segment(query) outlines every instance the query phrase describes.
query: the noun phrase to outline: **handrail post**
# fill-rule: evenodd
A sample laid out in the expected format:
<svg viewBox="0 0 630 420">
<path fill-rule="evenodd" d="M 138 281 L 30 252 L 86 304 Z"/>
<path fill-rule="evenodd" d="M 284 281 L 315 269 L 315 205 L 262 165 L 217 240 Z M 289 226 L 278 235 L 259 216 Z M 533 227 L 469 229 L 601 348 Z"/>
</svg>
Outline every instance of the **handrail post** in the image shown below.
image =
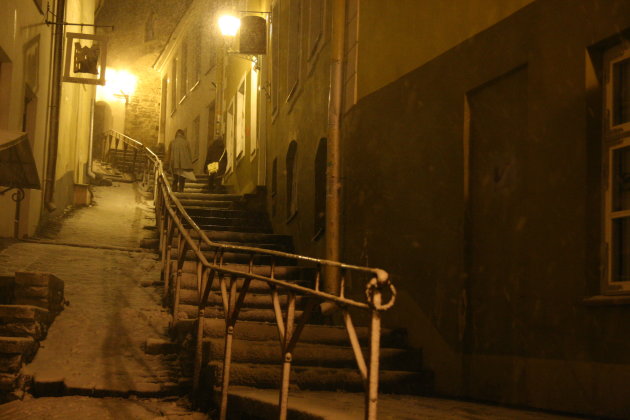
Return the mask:
<svg viewBox="0 0 630 420">
<path fill-rule="evenodd" d="M 285 352 L 282 368 L 281 388 L 279 398 L 279 420 L 287 420 L 288 402 L 288 398 L 290 378 L 290 374 L 292 359 L 292 352 Z"/>
<path fill-rule="evenodd" d="M 381 330 L 381 315 L 379 310 L 372 308 L 371 313 L 370 338 L 369 355 L 368 382 L 368 388 L 366 394 L 366 405 L 365 420 L 377 420 L 379 373 L 380 340 Z M 376 289 L 373 295 L 373 304 L 377 307 L 381 305 L 381 294 L 380 290 Z"/>
<path fill-rule="evenodd" d="M 227 416 L 227 409 L 231 363 L 231 359 L 233 338 L 234 326 L 229 324 L 226 329 L 223 370 L 222 375 L 222 386 L 220 408 L 220 420 L 226 420 Z"/>
<path fill-rule="evenodd" d="M 392 307 L 396 299 L 396 290 L 385 271 L 379 269 L 343 264 L 335 260 L 325 260 L 248 246 L 218 243 L 208 238 L 171 190 L 159 158 L 143 144 L 111 129 L 107 141 L 110 151 L 115 150 L 114 161 L 122 148 L 123 157 L 131 146 L 134 154 L 132 169 L 135 177 L 138 150 L 146 157 L 144 179 L 149 183 L 153 172 L 154 192 L 153 198 L 160 241 L 164 280 L 164 297 L 172 297 L 173 323 L 177 322 L 179 315 L 179 303 L 184 264 L 189 250 L 196 264 L 197 290 L 199 294 L 196 350 L 193 383 L 193 398 L 198 393 L 200 386 L 201 370 L 203 362 L 203 343 L 205 310 L 215 275 L 218 279 L 225 316 L 225 336 L 220 413 L 220 419 L 226 419 L 228 402 L 234 330 L 251 281 L 266 281 L 270 288 L 273 309 L 277 324 L 282 353 L 282 367 L 278 417 L 282 420 L 287 418 L 291 368 L 294 349 L 314 307 L 322 301 L 341 307 L 350 342 L 365 389 L 365 420 L 376 420 L 378 405 L 379 365 L 381 325 L 381 313 Z M 313 287 L 308 287 L 286 280 L 276 279 L 276 262 L 278 258 L 289 258 L 301 263 L 316 264 L 316 275 Z M 368 353 L 367 364 L 349 311 L 353 308 L 370 311 Z M 367 302 L 360 302 L 345 295 L 345 285 L 353 272 L 373 275 L 366 287 Z M 249 268 L 247 272 L 224 265 L 224 255 L 225 251 L 250 253 Z M 271 257 L 269 276 L 253 272 L 255 255 L 266 255 Z M 303 293 L 308 296 L 307 305 L 297 323 L 295 319 L 296 293 Z M 278 289 L 286 290 L 288 301 L 285 319 Z M 210 263 L 203 251 L 206 246 L 214 250 L 214 259 Z M 171 261 L 175 233 L 177 236 L 177 258 Z M 238 281 L 244 279 L 238 293 Z M 198 241 L 192 237 L 195 233 L 199 235 Z M 343 0 L 336 0 L 338 7 Z M 388 297 L 383 304 L 384 295 Z"/>
<path fill-rule="evenodd" d="M 296 300 L 294 291 L 288 291 L 287 317 L 285 326 L 284 335 L 282 342 L 283 356 L 283 360 L 281 382 L 281 388 L 279 398 L 279 420 L 286 420 L 288 407 L 288 398 L 290 379 L 290 375 L 292 360 L 292 349 L 295 318 L 295 306 Z"/>
</svg>

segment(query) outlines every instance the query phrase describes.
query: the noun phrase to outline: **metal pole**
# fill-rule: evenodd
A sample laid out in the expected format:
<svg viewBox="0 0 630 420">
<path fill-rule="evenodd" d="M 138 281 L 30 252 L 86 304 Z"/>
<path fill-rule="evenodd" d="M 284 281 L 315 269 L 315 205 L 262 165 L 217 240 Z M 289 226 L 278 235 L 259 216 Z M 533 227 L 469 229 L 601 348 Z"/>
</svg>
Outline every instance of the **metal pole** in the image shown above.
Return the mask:
<svg viewBox="0 0 630 420">
<path fill-rule="evenodd" d="M 222 379 L 222 385 L 220 409 L 220 420 L 226 420 L 227 416 L 227 408 L 229 385 L 229 380 L 231 365 L 231 359 L 233 336 L 234 327 L 231 325 L 227 327 L 226 332 L 224 356 L 223 372 Z"/>
<path fill-rule="evenodd" d="M 340 260 L 340 241 L 341 185 L 340 136 L 343 76 L 346 0 L 333 0 L 332 35 L 331 46 L 332 46 L 330 91 L 328 109 L 327 179 L 326 222 L 326 259 L 336 261 Z M 323 290 L 335 294 L 339 289 L 338 268 L 327 266 L 323 284 Z"/>
<path fill-rule="evenodd" d="M 65 10 L 66 0 L 57 0 L 56 11 L 56 23 L 54 33 L 54 39 L 53 48 L 54 52 L 53 61 L 50 103 L 50 121 L 48 134 L 49 140 L 44 191 L 44 202 L 48 211 L 53 211 L 57 208 L 54 202 L 54 191 L 56 172 L 59 130 L 59 121 L 62 81 L 61 83 L 63 51 L 63 35 L 64 29 L 62 25 L 65 14 Z"/>
<path fill-rule="evenodd" d="M 290 376 L 291 364 L 292 360 L 292 356 L 291 352 L 287 352 L 284 356 L 284 360 L 282 368 L 281 388 L 280 392 L 279 401 L 279 420 L 287 420 L 288 399 Z"/>
<path fill-rule="evenodd" d="M 372 308 L 371 315 L 369 359 L 368 382 L 368 389 L 366 395 L 366 401 L 365 420 L 376 420 L 377 418 L 379 367 L 380 344 L 381 326 L 381 313 L 377 310 Z M 374 291 L 373 304 L 377 307 L 381 305 L 381 293 L 378 289 Z"/>
</svg>

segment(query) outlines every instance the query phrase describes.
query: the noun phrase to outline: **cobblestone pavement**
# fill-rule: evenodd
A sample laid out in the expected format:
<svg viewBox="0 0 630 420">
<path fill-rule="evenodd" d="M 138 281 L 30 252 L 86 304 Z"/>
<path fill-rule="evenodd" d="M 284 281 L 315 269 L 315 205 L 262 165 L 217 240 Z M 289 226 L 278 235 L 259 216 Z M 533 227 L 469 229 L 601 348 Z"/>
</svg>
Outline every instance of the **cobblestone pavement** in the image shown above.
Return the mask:
<svg viewBox="0 0 630 420">
<path fill-rule="evenodd" d="M 118 420 L 122 419 L 145 420 L 202 420 L 208 418 L 204 414 L 190 412 L 176 401 L 167 401 L 152 399 L 93 398 L 77 396 L 71 397 L 41 398 L 12 402 L 0 406 L 0 420 L 15 420 L 19 419 L 38 420 Z"/>
<path fill-rule="evenodd" d="M 147 355 L 142 348 L 148 338 L 165 339 L 169 318 L 160 303 L 160 288 L 153 285 L 160 277 L 159 261 L 154 253 L 99 249 L 93 246 L 112 246 L 137 248 L 144 233 L 142 224 L 147 206 L 139 200 L 131 184 L 96 188 L 96 202 L 94 206 L 77 210 L 64 219 L 56 232 L 49 230 L 45 237 L 61 243 L 88 244 L 93 247 L 56 245 L 26 242 L 13 242 L 0 252 L 0 274 L 12 274 L 16 271 L 44 271 L 52 273 L 65 282 L 65 297 L 69 304 L 53 323 L 34 360 L 22 372 L 33 376 L 38 389 L 45 395 L 60 386 L 65 386 L 67 394 L 91 396 L 127 396 L 134 393 L 143 396 L 172 395 L 177 385 L 177 369 L 174 355 Z M 40 398 L 0 405 L 0 418 L 94 418 L 139 419 L 161 417 L 160 408 L 149 403 L 120 399 L 92 399 L 80 397 L 70 400 L 62 399 Z M 60 410 L 67 416 L 52 414 Z M 68 416 L 69 412 L 77 412 L 76 417 Z M 17 415 L 23 408 L 24 414 Z"/>
<path fill-rule="evenodd" d="M 142 226 L 143 216 L 150 208 L 136 191 L 133 184 L 127 183 L 115 183 L 110 187 L 93 187 L 94 195 L 94 202 L 92 206 L 74 209 L 67 217 L 55 221 L 40 233 L 40 237 L 44 239 L 53 239 L 59 242 L 90 245 L 102 245 L 124 247 L 138 247 L 142 238 L 146 233 Z"/>
</svg>

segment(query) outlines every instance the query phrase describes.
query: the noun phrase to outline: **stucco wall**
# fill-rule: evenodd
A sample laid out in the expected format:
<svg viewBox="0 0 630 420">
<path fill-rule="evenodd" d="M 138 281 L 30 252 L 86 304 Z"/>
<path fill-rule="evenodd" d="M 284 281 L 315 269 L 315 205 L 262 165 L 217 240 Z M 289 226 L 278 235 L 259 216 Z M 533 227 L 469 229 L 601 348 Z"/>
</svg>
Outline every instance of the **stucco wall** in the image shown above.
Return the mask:
<svg viewBox="0 0 630 420">
<path fill-rule="evenodd" d="M 33 136 L 29 139 L 31 144 L 41 182 L 43 183 L 47 112 L 50 56 L 49 56 L 51 35 L 50 28 L 39 24 L 43 18 L 33 2 L 8 1 L 3 4 L 3 11 L 0 15 L 0 47 L 6 56 L 1 61 L 10 63 L 10 69 L 3 66 L 2 73 L 3 82 L 2 89 L 8 88 L 2 95 L 2 99 L 0 124 L 3 129 L 22 131 L 25 88 L 25 73 L 24 46 L 31 41 L 39 50 L 37 67 L 35 71 L 37 82 L 33 88 L 36 99 L 36 111 Z M 26 196 L 22 206 L 22 221 L 20 225 L 20 235 L 31 235 L 35 232 L 39 219 L 41 203 L 41 190 L 26 190 Z M 15 206 L 9 194 L 0 197 L 0 236 L 13 236 L 13 218 Z"/>
<path fill-rule="evenodd" d="M 160 128 L 160 133 L 167 147 L 174 138 L 177 130 L 181 129 L 186 131 L 193 156 L 195 174 L 205 174 L 205 163 L 208 141 L 214 138 L 215 102 L 217 87 L 217 63 L 211 58 L 216 56 L 215 43 L 209 40 L 217 35 L 213 32 L 214 2 L 210 0 L 197 0 L 192 2 L 189 9 L 178 23 L 167 44 L 157 60 L 156 69 L 160 76 L 160 82 L 166 80 L 166 92 L 161 92 L 164 101 L 161 105 L 165 123 Z M 188 82 L 185 97 L 181 99 L 179 84 L 183 82 L 179 67 L 177 77 L 177 94 L 174 102 L 172 85 L 175 79 L 172 71 L 174 60 L 181 58 L 182 43 L 186 43 L 187 53 L 187 70 Z M 197 118 L 199 119 L 199 140 L 195 150 L 193 138 L 194 125 Z M 193 80 L 194 60 L 193 54 L 200 62 L 200 71 L 198 80 Z M 198 44 L 194 41 L 196 36 L 200 37 Z M 195 50 L 195 45 L 199 46 L 200 50 Z"/>
<path fill-rule="evenodd" d="M 292 235 L 296 250 L 301 254 L 324 257 L 324 239 L 322 235 L 315 237 L 314 219 L 315 209 L 315 159 L 320 139 L 327 137 L 328 127 L 328 101 L 330 85 L 330 35 L 331 11 L 330 2 L 326 2 L 323 33 L 317 52 L 309 61 L 307 55 L 308 31 L 302 30 L 299 42 L 301 50 L 300 54 L 297 88 L 288 100 L 289 91 L 286 83 L 288 67 L 287 61 L 289 8 L 289 2 L 280 2 L 279 16 L 272 19 L 278 23 L 280 32 L 279 61 L 278 110 L 273 112 L 271 99 L 267 103 L 268 109 L 266 122 L 268 131 L 266 169 L 267 191 L 271 192 L 273 160 L 277 158 L 277 195 L 268 198 L 270 216 L 275 232 Z M 287 213 L 287 174 L 286 159 L 290 141 L 297 141 L 297 214 L 288 220 Z M 272 84 L 271 73 L 267 73 L 267 82 Z M 301 13 L 307 14 L 305 2 Z M 268 65 L 271 65 L 272 57 L 268 56 Z"/>
<path fill-rule="evenodd" d="M 11 62 L 9 99 L 4 102 L 2 111 L 5 128 L 22 131 L 23 125 L 24 101 L 27 83 L 31 86 L 35 100 L 32 112 L 28 117 L 27 130 L 33 130 L 34 134 L 30 140 L 41 183 L 43 188 L 48 136 L 47 130 L 51 63 L 51 27 L 41 24 L 44 18 L 33 2 L 9 1 L 0 14 L 0 47 L 6 55 L 3 60 Z M 91 105 L 94 95 L 94 86 L 62 83 L 60 110 L 60 123 L 54 201 L 59 212 L 73 203 L 74 183 L 85 183 L 85 168 L 88 155 Z M 42 191 L 29 189 L 21 206 L 20 236 L 33 235 L 41 221 L 51 215 L 46 211 L 42 211 Z M 66 22 L 93 23 L 95 1 L 68 0 L 66 7 Z M 0 236 L 12 236 L 14 205 L 9 196 L 0 197 Z M 34 76 L 28 76 L 32 64 L 25 59 L 25 51 L 31 49 L 34 45 L 38 46 L 35 83 L 29 80 Z M 91 29 L 86 27 L 85 32 L 90 33 Z"/>
<path fill-rule="evenodd" d="M 630 2 L 590 0 L 578 3 L 550 0 L 538 1 L 440 55 L 410 73 L 363 98 L 346 117 L 344 135 L 344 260 L 388 269 L 400 294 L 396 307 L 385 316 L 387 324 L 408 328 L 412 343 L 423 348 L 427 365 L 436 371 L 437 392 L 541 408 L 623 418 L 630 416 L 628 379 L 630 374 L 629 306 L 586 307 L 582 299 L 599 292 L 601 256 L 601 80 L 597 77 L 601 48 L 630 26 Z M 470 147 L 469 166 L 464 166 L 467 141 Z M 466 183 L 470 182 L 470 199 L 464 195 Z"/>
<path fill-rule="evenodd" d="M 73 83 L 62 82 L 59 123 L 58 149 L 54 200 L 59 212 L 74 202 L 74 183 L 87 183 L 86 173 L 85 171 L 88 158 L 91 124 L 91 108 L 95 95 L 96 86 Z M 66 21 L 75 22 L 94 23 L 95 1 L 69 0 L 66 5 Z M 92 28 L 86 27 L 83 33 L 94 33 Z"/>
<path fill-rule="evenodd" d="M 410 71 L 424 64 L 479 32 L 489 27 L 530 3 L 533 0 L 470 0 L 466 1 L 456 0 L 431 1 L 403 0 L 396 0 L 395 5 L 373 0 L 361 0 L 359 6 L 358 94 L 358 99 L 389 84 Z"/>
</svg>

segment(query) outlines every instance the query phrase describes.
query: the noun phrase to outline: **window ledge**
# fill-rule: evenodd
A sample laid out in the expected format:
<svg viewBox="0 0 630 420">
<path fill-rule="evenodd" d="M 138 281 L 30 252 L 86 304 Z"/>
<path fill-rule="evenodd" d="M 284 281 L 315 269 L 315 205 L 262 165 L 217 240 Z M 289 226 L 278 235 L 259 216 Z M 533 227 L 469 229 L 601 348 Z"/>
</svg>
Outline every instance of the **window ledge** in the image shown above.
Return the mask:
<svg viewBox="0 0 630 420">
<path fill-rule="evenodd" d="M 296 218 L 297 214 L 297 210 L 294 210 L 288 218 L 287 217 L 286 224 L 288 224 Z"/>
<path fill-rule="evenodd" d="M 617 306 L 630 305 L 630 295 L 597 295 L 589 297 L 583 299 L 582 303 L 587 306 L 597 307 L 608 306 Z"/>
</svg>

